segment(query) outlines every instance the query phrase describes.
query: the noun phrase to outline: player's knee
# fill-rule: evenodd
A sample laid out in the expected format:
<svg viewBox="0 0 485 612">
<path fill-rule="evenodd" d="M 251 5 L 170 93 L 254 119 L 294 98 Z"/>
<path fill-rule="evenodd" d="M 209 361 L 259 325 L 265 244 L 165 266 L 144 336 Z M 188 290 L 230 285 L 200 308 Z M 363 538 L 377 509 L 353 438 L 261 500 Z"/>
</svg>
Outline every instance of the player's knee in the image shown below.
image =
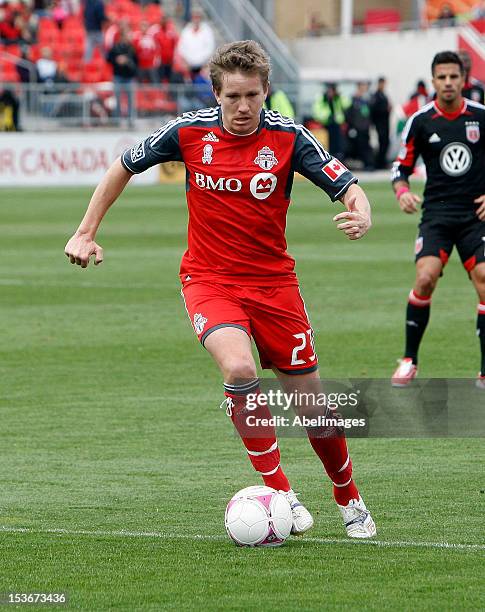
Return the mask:
<svg viewBox="0 0 485 612">
<path fill-rule="evenodd" d="M 478 265 L 473 272 L 473 278 L 475 285 L 483 290 L 485 290 L 485 265 Z"/>
<path fill-rule="evenodd" d="M 432 273 L 426 270 L 422 270 L 417 273 L 416 280 L 416 288 L 419 295 L 424 296 L 429 296 L 434 290 L 438 281 L 438 277 Z"/>
<path fill-rule="evenodd" d="M 228 358 L 223 365 L 225 383 L 236 384 L 240 381 L 251 380 L 257 377 L 256 367 L 253 359 L 251 355 L 246 356 L 239 356 Z"/>
</svg>

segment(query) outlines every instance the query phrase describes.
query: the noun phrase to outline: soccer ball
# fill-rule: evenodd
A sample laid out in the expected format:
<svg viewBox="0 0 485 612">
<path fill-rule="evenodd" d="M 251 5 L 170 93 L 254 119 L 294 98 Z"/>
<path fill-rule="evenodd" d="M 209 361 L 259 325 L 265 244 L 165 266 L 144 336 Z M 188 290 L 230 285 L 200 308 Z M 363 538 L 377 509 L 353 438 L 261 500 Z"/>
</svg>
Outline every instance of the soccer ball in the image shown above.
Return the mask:
<svg viewBox="0 0 485 612">
<path fill-rule="evenodd" d="M 290 505 L 285 496 L 274 489 L 264 486 L 252 486 L 243 489 L 236 493 L 228 503 L 225 514 L 225 527 L 230 538 L 239 546 L 278 546 L 283 544 L 290 534 L 292 526 L 292 514 Z"/>
</svg>

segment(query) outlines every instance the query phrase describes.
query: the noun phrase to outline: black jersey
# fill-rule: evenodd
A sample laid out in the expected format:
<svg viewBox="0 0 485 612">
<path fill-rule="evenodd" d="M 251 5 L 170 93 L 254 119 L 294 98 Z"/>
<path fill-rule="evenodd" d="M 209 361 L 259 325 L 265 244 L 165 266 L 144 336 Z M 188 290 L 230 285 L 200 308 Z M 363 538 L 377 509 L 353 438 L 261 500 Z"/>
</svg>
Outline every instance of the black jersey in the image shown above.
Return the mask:
<svg viewBox="0 0 485 612">
<path fill-rule="evenodd" d="M 413 171 L 417 158 L 421 155 L 426 167 L 427 178 L 424 195 L 423 209 L 428 209 L 450 211 L 476 208 L 474 201 L 479 195 L 485 194 L 485 107 L 475 102 L 464 99 L 460 110 L 452 114 L 441 110 L 435 100 L 422 108 L 409 119 L 403 132 L 403 144 L 393 168 L 392 181 L 407 180 Z"/>
</svg>

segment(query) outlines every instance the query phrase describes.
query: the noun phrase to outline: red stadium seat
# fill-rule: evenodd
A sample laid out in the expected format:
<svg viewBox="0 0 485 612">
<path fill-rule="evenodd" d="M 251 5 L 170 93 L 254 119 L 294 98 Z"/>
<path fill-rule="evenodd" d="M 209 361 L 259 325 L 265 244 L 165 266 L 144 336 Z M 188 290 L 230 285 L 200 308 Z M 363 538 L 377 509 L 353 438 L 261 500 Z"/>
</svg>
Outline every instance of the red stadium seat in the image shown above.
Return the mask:
<svg viewBox="0 0 485 612">
<path fill-rule="evenodd" d="M 9 82 L 19 82 L 20 80 L 19 76 L 17 72 L 15 64 L 10 61 L 0 60 L 0 81 Z"/>
<path fill-rule="evenodd" d="M 153 4 L 149 4 L 144 11 L 143 18 L 151 24 L 159 23 L 164 13 L 162 7 L 159 5 Z"/>
<path fill-rule="evenodd" d="M 19 45 L 7 45 L 3 48 L 3 52 L 12 55 L 16 57 L 21 57 L 22 54 L 21 49 Z"/>
<path fill-rule="evenodd" d="M 105 68 L 105 62 L 101 60 L 93 60 L 88 63 L 84 65 L 82 73 L 82 82 L 87 83 L 93 83 L 102 82 L 103 80 Z"/>
<path fill-rule="evenodd" d="M 62 30 L 61 39 L 62 41 L 77 45 L 84 49 L 85 40 L 86 36 L 84 28 L 68 28 Z"/>
<path fill-rule="evenodd" d="M 62 25 L 62 29 L 63 31 L 71 29 L 82 30 L 84 29 L 83 19 L 79 16 L 73 15 L 69 15 L 64 21 Z"/>
<path fill-rule="evenodd" d="M 401 17 L 399 11 L 392 9 L 370 9 L 366 11 L 364 23 L 366 33 L 367 32 L 392 31 L 398 31 L 401 20 Z"/>
<path fill-rule="evenodd" d="M 41 19 L 40 17 L 38 28 L 39 32 L 44 31 L 59 31 L 59 29 L 55 22 L 50 18 L 48 17 L 42 17 Z"/>
<path fill-rule="evenodd" d="M 66 74 L 69 80 L 76 82 L 81 82 L 83 73 L 82 66 L 78 60 L 71 61 L 73 60 L 67 62 L 66 69 Z"/>
<path fill-rule="evenodd" d="M 40 45 L 36 44 L 34 44 L 30 46 L 30 51 L 29 58 L 31 62 L 35 62 L 39 59 L 40 55 Z"/>
<path fill-rule="evenodd" d="M 60 40 L 60 31 L 56 28 L 55 30 L 47 29 L 39 29 L 38 36 L 38 42 L 43 46 L 51 46 L 57 44 Z"/>
</svg>

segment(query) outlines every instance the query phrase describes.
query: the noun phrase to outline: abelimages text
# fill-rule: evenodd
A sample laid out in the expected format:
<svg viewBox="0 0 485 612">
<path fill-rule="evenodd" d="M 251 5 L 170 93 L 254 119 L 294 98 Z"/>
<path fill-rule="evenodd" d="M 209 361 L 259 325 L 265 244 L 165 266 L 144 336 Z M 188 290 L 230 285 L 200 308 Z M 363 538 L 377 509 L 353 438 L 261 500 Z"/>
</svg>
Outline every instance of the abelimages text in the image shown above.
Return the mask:
<svg viewBox="0 0 485 612">
<path fill-rule="evenodd" d="M 349 429 L 353 427 L 366 427 L 366 422 L 364 418 L 358 418 L 326 417 L 322 415 L 315 417 L 299 416 L 297 415 L 292 418 L 286 417 L 280 415 L 269 418 L 259 418 L 254 415 L 250 415 L 246 417 L 246 425 L 250 427 L 308 427 L 312 428 L 317 427 L 323 427 L 327 428 L 334 427 Z"/>
</svg>

